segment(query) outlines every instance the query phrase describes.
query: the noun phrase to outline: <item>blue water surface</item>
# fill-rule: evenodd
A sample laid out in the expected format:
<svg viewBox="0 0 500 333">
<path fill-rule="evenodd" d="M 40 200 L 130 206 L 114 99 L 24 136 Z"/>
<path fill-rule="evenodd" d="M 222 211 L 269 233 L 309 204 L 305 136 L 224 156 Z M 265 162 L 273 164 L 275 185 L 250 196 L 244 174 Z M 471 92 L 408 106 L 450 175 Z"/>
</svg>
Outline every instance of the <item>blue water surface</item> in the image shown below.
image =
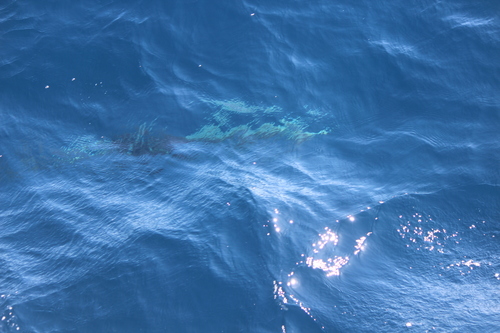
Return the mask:
<svg viewBox="0 0 500 333">
<path fill-rule="evenodd" d="M 64 1 L 4 0 L 0 6 L 0 332 L 254 332 L 258 333 L 337 332 L 500 332 L 500 36 L 499 5 L 493 1 L 273 1 L 116 1 L 112 0 Z"/>
</svg>

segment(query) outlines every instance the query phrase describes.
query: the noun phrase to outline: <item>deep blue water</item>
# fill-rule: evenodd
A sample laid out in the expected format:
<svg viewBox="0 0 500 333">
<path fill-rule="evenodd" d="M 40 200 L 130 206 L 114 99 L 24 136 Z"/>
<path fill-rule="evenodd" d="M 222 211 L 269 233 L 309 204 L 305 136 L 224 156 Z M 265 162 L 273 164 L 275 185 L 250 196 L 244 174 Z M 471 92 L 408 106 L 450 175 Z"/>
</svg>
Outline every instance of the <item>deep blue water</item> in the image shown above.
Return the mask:
<svg viewBox="0 0 500 333">
<path fill-rule="evenodd" d="M 261 1 L 33 1 L 3 0 L 0 5 L 0 332 L 287 332 L 500 332 L 500 5 L 494 1 Z"/>
</svg>

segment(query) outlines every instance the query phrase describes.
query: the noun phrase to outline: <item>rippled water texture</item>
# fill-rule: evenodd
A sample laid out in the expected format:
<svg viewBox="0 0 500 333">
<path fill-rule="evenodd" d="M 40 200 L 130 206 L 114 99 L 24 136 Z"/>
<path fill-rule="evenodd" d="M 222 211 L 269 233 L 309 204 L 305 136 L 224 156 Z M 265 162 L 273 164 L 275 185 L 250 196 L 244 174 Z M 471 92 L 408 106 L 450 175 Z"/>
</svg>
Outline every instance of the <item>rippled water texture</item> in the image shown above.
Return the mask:
<svg viewBox="0 0 500 333">
<path fill-rule="evenodd" d="M 493 2 L 441 1 L 289 1 L 283 2 L 165 1 L 96 1 L 48 2 L 6 0 L 0 4 L 0 289 L 0 332 L 262 332 L 500 332 L 500 152 L 499 78 L 500 30 L 497 7 Z"/>
</svg>

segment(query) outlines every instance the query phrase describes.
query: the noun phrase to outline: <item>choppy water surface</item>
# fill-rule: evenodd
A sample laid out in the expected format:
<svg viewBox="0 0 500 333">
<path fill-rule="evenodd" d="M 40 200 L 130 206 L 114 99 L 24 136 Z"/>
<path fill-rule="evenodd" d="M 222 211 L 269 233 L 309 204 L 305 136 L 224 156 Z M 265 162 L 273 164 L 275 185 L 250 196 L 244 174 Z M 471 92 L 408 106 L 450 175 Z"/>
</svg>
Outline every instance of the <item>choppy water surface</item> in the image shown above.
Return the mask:
<svg viewBox="0 0 500 333">
<path fill-rule="evenodd" d="M 0 6 L 0 180 L 2 187 L 0 194 L 0 332 L 496 332 L 500 330 L 500 154 L 499 77 L 500 25 L 495 4 L 458 1 L 362 2 L 247 2 L 159 1 L 135 2 L 97 1 L 58 3 L 7 0 Z"/>
</svg>

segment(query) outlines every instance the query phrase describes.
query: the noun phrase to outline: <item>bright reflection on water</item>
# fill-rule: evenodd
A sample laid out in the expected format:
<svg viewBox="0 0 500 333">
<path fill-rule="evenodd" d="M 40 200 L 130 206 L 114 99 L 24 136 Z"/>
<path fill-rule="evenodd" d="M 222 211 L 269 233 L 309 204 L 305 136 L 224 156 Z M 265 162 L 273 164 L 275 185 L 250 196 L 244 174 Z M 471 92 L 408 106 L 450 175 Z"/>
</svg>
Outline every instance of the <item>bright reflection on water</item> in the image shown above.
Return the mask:
<svg viewBox="0 0 500 333">
<path fill-rule="evenodd" d="M 440 295 L 444 290 L 437 278 L 446 276 L 454 280 L 458 276 L 464 278 L 485 267 L 490 267 L 494 264 L 488 260 L 472 258 L 466 255 L 458 260 L 452 260 L 458 247 L 470 237 L 469 233 L 474 233 L 490 239 L 495 236 L 477 230 L 487 222 L 467 223 L 465 228 L 457 224 L 446 225 L 431 214 L 415 211 L 408 215 L 397 214 L 389 221 L 387 217 L 380 219 L 379 212 L 385 203 L 381 201 L 376 209 L 369 207 L 358 215 L 348 215 L 342 220 L 337 220 L 322 230 L 310 244 L 291 270 L 282 281 L 274 281 L 274 297 L 283 310 L 288 310 L 290 306 L 297 306 L 316 322 L 320 321 L 315 308 L 309 304 L 309 292 L 315 290 L 311 285 L 314 274 L 309 274 L 308 270 L 321 271 L 324 275 L 323 283 L 341 287 L 346 281 L 342 281 L 342 274 L 347 267 L 351 267 L 362 275 L 365 271 L 362 257 L 366 255 L 373 258 L 369 241 L 377 242 L 392 232 L 395 237 L 392 241 L 411 253 L 406 262 L 402 261 L 399 268 L 420 275 L 423 268 L 428 279 L 436 278 L 435 294 Z M 437 328 L 431 320 L 418 320 L 418 316 L 407 315 L 397 325 L 402 329 L 424 328 L 424 332 L 431 332 Z M 285 229 L 281 229 L 281 236 L 290 234 L 295 225 L 301 225 L 301 220 L 294 224 L 289 216 L 284 217 L 280 209 L 274 208 L 272 221 L 275 231 L 280 232 L 280 222 Z M 383 234 L 379 233 L 374 237 L 377 223 L 390 227 Z M 336 299 L 332 298 L 328 303 L 333 312 L 337 310 Z M 355 316 L 354 312 L 347 311 L 345 307 L 339 314 Z M 495 280 L 500 280 L 500 273 L 494 271 L 492 274 Z M 374 244 L 373 250 L 379 251 L 380 244 Z M 426 294 L 423 298 L 429 300 L 433 297 Z M 367 224 L 367 216 L 372 221 Z M 415 297 L 421 297 L 416 291 Z M 349 273 L 349 280 L 354 277 Z M 411 277 L 412 273 L 404 273 Z M 387 320 L 382 323 L 389 325 Z M 420 259 L 422 263 L 416 263 Z M 286 330 L 285 324 L 282 330 Z"/>
</svg>

